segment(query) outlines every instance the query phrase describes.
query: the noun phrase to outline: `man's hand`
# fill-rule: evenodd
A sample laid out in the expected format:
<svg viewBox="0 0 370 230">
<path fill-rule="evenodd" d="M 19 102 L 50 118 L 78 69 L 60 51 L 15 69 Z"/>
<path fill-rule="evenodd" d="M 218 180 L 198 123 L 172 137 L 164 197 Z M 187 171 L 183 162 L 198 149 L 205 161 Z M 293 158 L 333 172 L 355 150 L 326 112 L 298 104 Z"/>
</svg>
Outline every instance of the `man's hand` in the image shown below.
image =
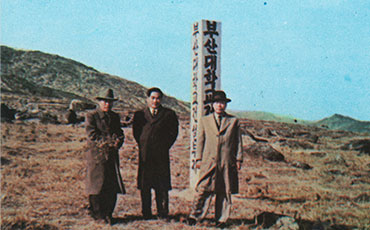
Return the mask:
<svg viewBox="0 0 370 230">
<path fill-rule="evenodd" d="M 114 147 L 117 149 L 119 149 L 120 145 L 119 147 L 120 140 L 118 139 L 116 139 L 114 143 Z"/>
<path fill-rule="evenodd" d="M 238 170 L 242 169 L 241 168 L 242 162 L 241 161 L 237 161 L 236 164 Z"/>
<path fill-rule="evenodd" d="M 197 160 L 196 163 L 196 169 L 200 169 L 201 165 L 201 161 L 199 160 Z"/>
<path fill-rule="evenodd" d="M 201 160 L 193 160 L 192 163 L 192 167 L 190 168 L 195 169 L 199 169 L 201 164 L 200 161 Z"/>
</svg>

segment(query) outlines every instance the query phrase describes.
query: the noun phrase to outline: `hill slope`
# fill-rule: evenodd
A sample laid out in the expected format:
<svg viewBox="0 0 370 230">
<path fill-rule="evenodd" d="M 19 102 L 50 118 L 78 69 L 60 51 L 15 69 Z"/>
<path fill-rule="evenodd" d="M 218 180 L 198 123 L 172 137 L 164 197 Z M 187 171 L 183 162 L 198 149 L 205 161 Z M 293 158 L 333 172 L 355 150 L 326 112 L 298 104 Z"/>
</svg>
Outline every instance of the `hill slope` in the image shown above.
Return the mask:
<svg viewBox="0 0 370 230">
<path fill-rule="evenodd" d="M 56 55 L 47 54 L 39 51 L 30 51 L 18 50 L 5 46 L 1 46 L 1 86 L 2 94 L 13 94 L 23 97 L 33 96 L 63 99 L 69 101 L 76 98 L 88 101 L 93 101 L 98 94 L 108 88 L 112 88 L 115 92 L 116 97 L 120 99 L 117 103 L 116 108 L 123 109 L 135 110 L 145 106 L 146 88 L 139 84 L 119 77 L 100 72 L 79 62 Z M 164 105 L 169 107 L 181 114 L 189 114 L 189 107 L 187 103 L 174 98 L 165 96 L 164 101 Z"/>
<path fill-rule="evenodd" d="M 312 122 L 303 120 L 288 116 L 274 114 L 274 113 L 259 111 L 235 111 L 230 113 L 234 114 L 234 115 L 239 118 L 243 118 L 255 120 L 273 121 L 280 122 L 289 123 L 308 124 L 312 124 L 310 123 Z"/>
<path fill-rule="evenodd" d="M 338 114 L 334 114 L 333 116 L 322 119 L 318 121 L 310 121 L 298 119 L 288 116 L 280 115 L 272 113 L 260 111 L 232 111 L 230 112 L 239 118 L 243 118 L 252 120 L 271 121 L 287 123 L 295 124 L 299 124 L 313 126 L 335 130 L 339 130 L 357 132 L 366 132 L 370 133 L 370 121 L 360 121 L 347 116 L 345 116 Z"/>
<path fill-rule="evenodd" d="M 342 130 L 350 131 L 355 132 L 366 132 L 370 133 L 370 122 L 368 121 L 360 121 L 347 116 L 345 116 L 338 114 L 334 114 L 333 116 L 326 118 L 325 118 L 314 123 L 315 125 L 320 126 L 325 126 L 329 128 L 329 129 Z"/>
</svg>

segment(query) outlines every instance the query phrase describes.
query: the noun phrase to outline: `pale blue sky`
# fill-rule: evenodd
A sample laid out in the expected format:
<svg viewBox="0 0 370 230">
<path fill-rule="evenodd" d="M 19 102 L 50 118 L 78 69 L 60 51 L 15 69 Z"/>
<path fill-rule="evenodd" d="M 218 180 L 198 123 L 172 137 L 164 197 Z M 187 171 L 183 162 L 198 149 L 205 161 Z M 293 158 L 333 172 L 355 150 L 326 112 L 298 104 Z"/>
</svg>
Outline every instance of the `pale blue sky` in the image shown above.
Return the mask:
<svg viewBox="0 0 370 230">
<path fill-rule="evenodd" d="M 232 100 L 228 108 L 236 110 L 249 110 L 264 111 L 293 116 L 300 119 L 317 120 L 338 113 L 362 120 L 370 120 L 370 1 L 366 0 L 248 0 L 209 1 L 195 0 L 151 0 L 118 1 L 114 0 L 91 1 L 63 0 L 1 0 L 1 44 L 22 49 L 38 50 L 70 58 L 83 63 L 100 71 L 135 81 L 148 87 L 157 86 L 163 89 L 165 93 L 186 101 L 190 101 L 191 59 L 191 29 L 193 23 L 202 19 L 216 20 L 222 22 L 221 75 L 222 88 Z"/>
</svg>

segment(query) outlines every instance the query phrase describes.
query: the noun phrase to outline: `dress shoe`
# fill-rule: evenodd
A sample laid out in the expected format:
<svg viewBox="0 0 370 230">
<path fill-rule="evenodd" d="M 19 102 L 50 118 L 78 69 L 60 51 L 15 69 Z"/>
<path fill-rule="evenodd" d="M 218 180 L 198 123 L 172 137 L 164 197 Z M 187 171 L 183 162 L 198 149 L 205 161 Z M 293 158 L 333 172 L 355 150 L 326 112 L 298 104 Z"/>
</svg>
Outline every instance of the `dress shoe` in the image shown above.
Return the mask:
<svg viewBox="0 0 370 230">
<path fill-rule="evenodd" d="M 152 214 L 145 214 L 144 216 L 143 214 L 143 219 L 146 220 L 150 220 L 154 218 Z"/>
<path fill-rule="evenodd" d="M 115 224 L 113 223 L 113 219 L 112 216 L 106 216 L 104 219 L 105 223 L 111 225 Z"/>
<path fill-rule="evenodd" d="M 188 225 L 195 225 L 199 222 L 194 218 L 189 216 L 187 220 Z"/>
<path fill-rule="evenodd" d="M 220 228 L 223 229 L 227 227 L 227 224 L 224 222 L 216 222 L 216 228 Z"/>
<path fill-rule="evenodd" d="M 158 219 L 165 220 L 163 221 L 169 222 L 169 218 L 168 214 L 158 214 Z"/>
</svg>

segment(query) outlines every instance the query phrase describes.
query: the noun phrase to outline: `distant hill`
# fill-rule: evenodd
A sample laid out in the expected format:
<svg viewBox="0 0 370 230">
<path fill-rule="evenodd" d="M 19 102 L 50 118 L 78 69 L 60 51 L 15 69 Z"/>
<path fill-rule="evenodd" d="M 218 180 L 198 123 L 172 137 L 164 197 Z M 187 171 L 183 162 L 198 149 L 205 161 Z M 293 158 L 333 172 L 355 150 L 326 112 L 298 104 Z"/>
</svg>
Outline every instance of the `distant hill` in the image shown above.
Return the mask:
<svg viewBox="0 0 370 230">
<path fill-rule="evenodd" d="M 1 79 L 2 101 L 18 98 L 17 101 L 24 101 L 33 102 L 49 100 L 53 98 L 59 101 L 67 104 L 73 99 L 79 99 L 84 101 L 93 102 L 95 98 L 100 92 L 104 92 L 108 88 L 112 88 L 119 99 L 115 107 L 121 110 L 136 110 L 144 107 L 146 103 L 145 99 L 146 97 L 145 93 L 147 88 L 135 82 L 127 80 L 123 78 L 100 72 L 79 62 L 56 55 L 49 54 L 38 51 L 17 50 L 6 46 L 1 46 Z M 164 96 L 164 105 L 173 109 L 180 114 L 188 115 L 190 110 L 189 103 L 178 100 L 176 98 Z"/>
<path fill-rule="evenodd" d="M 323 119 L 313 123 L 315 125 L 321 127 L 326 127 L 330 129 L 341 130 L 343 130 L 355 132 L 366 132 L 370 133 L 370 122 L 368 121 L 360 121 L 347 116 L 345 116 L 338 114 L 334 114 L 333 116 L 326 118 Z"/>
<path fill-rule="evenodd" d="M 305 124 L 311 124 L 312 122 L 299 119 L 289 116 L 282 115 L 278 115 L 273 113 L 260 111 L 231 111 L 232 114 L 239 118 L 244 118 L 253 120 L 257 120 L 272 121 L 288 123 Z"/>
<path fill-rule="evenodd" d="M 229 111 L 234 115 L 239 118 L 244 118 L 254 120 L 272 121 L 279 122 L 287 123 L 298 124 L 313 126 L 335 130 L 339 130 L 357 132 L 366 132 L 370 133 L 370 121 L 360 121 L 347 116 L 345 116 L 338 114 L 334 114 L 333 116 L 316 121 L 309 121 L 283 115 L 278 115 L 273 113 L 260 111 Z"/>
</svg>

